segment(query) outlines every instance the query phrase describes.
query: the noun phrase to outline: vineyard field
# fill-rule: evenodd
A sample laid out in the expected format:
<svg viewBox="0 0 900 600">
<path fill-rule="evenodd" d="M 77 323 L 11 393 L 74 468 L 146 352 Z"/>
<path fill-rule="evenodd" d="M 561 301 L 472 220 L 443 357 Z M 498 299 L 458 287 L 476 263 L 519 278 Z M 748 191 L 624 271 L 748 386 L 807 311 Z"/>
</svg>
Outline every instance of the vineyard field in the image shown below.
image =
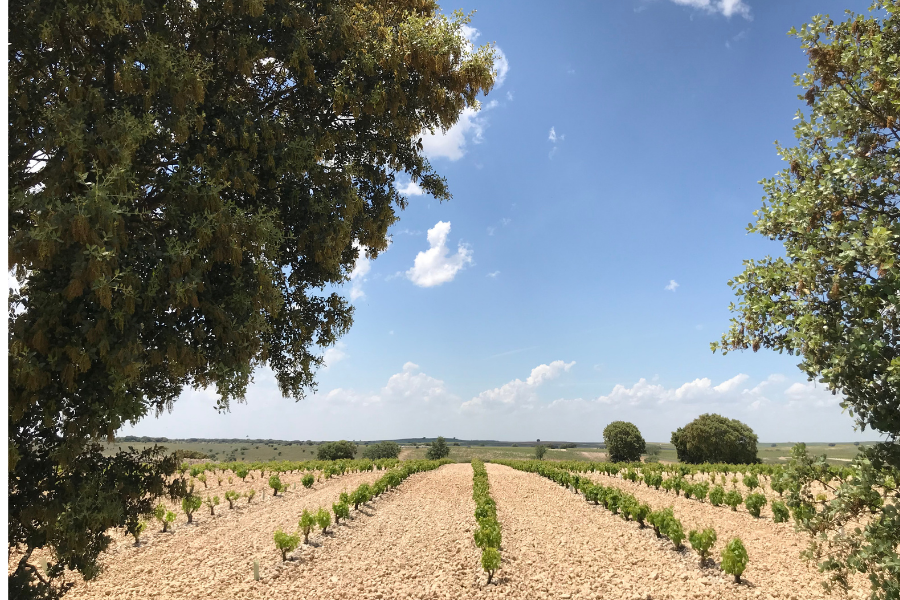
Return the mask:
<svg viewBox="0 0 900 600">
<path fill-rule="evenodd" d="M 774 523 L 767 511 L 755 519 L 743 509 L 736 511 L 625 480 L 622 474 L 570 471 L 581 483 L 561 485 L 535 472 L 522 471 L 522 461 L 504 464 L 433 463 L 362 500 L 354 490 L 372 489 L 413 463 L 393 461 L 382 468 L 328 475 L 328 465 L 279 473 L 283 488 L 277 496 L 267 486 L 271 472 L 252 471 L 245 481 L 218 465 L 206 469 L 207 488 L 194 476 L 195 491 L 204 499 L 227 488 L 242 494 L 231 510 L 223 500 L 212 516 L 206 505 L 197 510 L 190 526 L 177 505 L 166 506 L 178 514 L 170 532 L 162 533 L 156 521 L 149 523 L 138 547 L 124 531 L 115 532 L 113 544 L 103 558 L 104 573 L 89 583 L 76 579 L 68 597 L 79 600 L 122 599 L 262 598 L 377 599 L 533 598 L 677 600 L 702 599 L 831 600 L 821 586 L 819 573 L 799 558 L 806 541 L 789 523 Z M 587 491 L 592 482 L 630 495 L 653 508 L 671 507 L 685 529 L 713 527 L 719 538 L 712 548 L 711 559 L 702 568 L 688 544 L 677 550 L 670 540 L 589 500 Z M 502 539 L 498 553 L 503 559 L 488 585 L 483 560 L 473 483 L 486 467 L 488 501 L 494 501 Z M 302 513 L 339 505 L 343 494 L 350 498 L 350 515 L 322 530 L 313 527 L 307 540 L 282 555 L 273 542 L 274 530 L 294 531 Z M 720 554 L 726 541 L 738 535 L 746 545 L 750 560 L 740 585 L 721 569 Z M 866 582 L 856 582 L 849 599 L 867 598 Z M 566 463 L 540 462 L 563 474 Z M 302 478 L 312 473 L 314 481 L 306 488 Z M 245 497 L 251 488 L 256 491 L 252 502 Z"/>
</svg>

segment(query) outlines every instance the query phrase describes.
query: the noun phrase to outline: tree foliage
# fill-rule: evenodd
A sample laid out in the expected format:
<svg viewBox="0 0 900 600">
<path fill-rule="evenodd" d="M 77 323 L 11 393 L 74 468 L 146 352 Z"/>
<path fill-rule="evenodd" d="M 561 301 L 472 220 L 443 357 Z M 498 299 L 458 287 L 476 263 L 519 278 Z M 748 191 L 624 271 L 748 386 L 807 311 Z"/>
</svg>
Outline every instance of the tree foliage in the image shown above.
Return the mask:
<svg viewBox="0 0 900 600">
<path fill-rule="evenodd" d="M 872 3 L 869 16 L 851 13 L 841 23 L 821 15 L 791 34 L 798 38 L 810 61 L 807 70 L 794 78 L 809 109 L 798 112 L 794 147 L 778 146 L 778 152 L 788 166 L 772 179 L 764 180 L 765 202 L 748 230 L 784 243 L 784 257 L 745 261 L 745 271 L 729 283 L 739 297 L 730 329 L 712 349 L 730 350 L 767 348 L 801 356 L 800 369 L 842 398 L 841 405 L 863 430 L 869 427 L 885 434 L 886 440 L 862 451 L 851 465 L 851 475 L 830 482 L 836 498 L 823 504 L 806 495 L 822 464 L 798 447 L 788 476 L 789 502 L 800 527 L 812 536 L 806 556 L 817 561 L 831 584 L 847 587 L 852 570 L 869 574 L 873 599 L 900 598 L 900 522 L 897 483 L 900 479 L 900 181 L 900 4 L 878 0 Z M 864 526 L 854 525 L 865 514 Z"/>
<path fill-rule="evenodd" d="M 363 452 L 363 457 L 375 460 L 379 459 L 398 458 L 401 451 L 401 447 L 397 442 L 389 441 L 383 441 L 371 445 L 365 448 Z"/>
<path fill-rule="evenodd" d="M 679 461 L 692 464 L 709 463 L 751 464 L 759 462 L 757 455 L 757 436 L 749 426 L 735 419 L 729 419 L 717 414 L 704 414 L 671 434 L 671 442 L 675 447 Z"/>
<path fill-rule="evenodd" d="M 356 452 L 356 446 L 354 443 L 344 440 L 333 442 L 326 442 L 319 445 L 317 452 L 317 460 L 323 460 L 354 459 Z"/>
<path fill-rule="evenodd" d="M 441 435 L 435 441 L 430 444 L 425 456 L 429 460 L 439 460 L 448 457 L 450 452 L 450 449 L 445 440 Z"/>
<path fill-rule="evenodd" d="M 606 426 L 603 432 L 604 443 L 606 444 L 607 452 L 610 462 L 638 462 L 647 445 L 638 428 L 632 423 L 621 421 L 615 421 Z"/>
<path fill-rule="evenodd" d="M 351 324 L 353 307 L 326 287 L 346 281 L 360 253 L 373 258 L 388 246 L 387 230 L 407 201 L 394 187 L 396 173 L 405 173 L 436 199 L 450 198 L 447 186 L 422 154 L 421 131 L 448 128 L 493 85 L 492 48 L 473 49 L 464 37 L 464 15 L 443 16 L 434 0 L 361 1 L 73 0 L 52 3 L 25 0 L 10 4 L 9 59 L 9 255 L 20 288 L 11 294 L 9 312 L 9 544 L 29 557 L 33 549 L 49 545 L 62 564 L 89 578 L 97 574 L 96 556 L 107 546 L 106 529 L 137 520 L 160 494 L 178 492 L 164 483 L 175 467 L 158 455 L 127 452 L 106 459 L 92 443 L 149 414 L 170 409 L 185 386 L 216 388 L 220 410 L 242 399 L 254 368 L 266 364 L 273 370 L 282 393 L 300 399 L 313 384 L 323 347 L 332 344 Z M 34 571 L 23 562 L 15 572 L 15 594 L 30 595 Z"/>
</svg>

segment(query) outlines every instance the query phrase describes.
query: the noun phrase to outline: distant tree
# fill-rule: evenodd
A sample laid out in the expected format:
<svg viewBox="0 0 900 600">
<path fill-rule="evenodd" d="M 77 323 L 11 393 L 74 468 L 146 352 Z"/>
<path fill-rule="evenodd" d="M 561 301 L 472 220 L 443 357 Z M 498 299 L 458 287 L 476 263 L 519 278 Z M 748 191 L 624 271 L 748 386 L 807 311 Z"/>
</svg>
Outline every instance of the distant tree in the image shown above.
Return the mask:
<svg viewBox="0 0 900 600">
<path fill-rule="evenodd" d="M 750 427 L 739 421 L 716 414 L 704 414 L 671 434 L 671 443 L 675 446 L 679 462 L 698 464 L 706 462 L 715 463 L 747 464 L 760 462 L 757 456 L 757 436 Z"/>
<path fill-rule="evenodd" d="M 545 455 L 547 451 L 547 447 L 543 445 L 539 444 L 535 446 L 535 458 L 538 460 L 542 460 Z"/>
<path fill-rule="evenodd" d="M 657 444 L 647 444 L 645 451 L 648 457 L 658 457 L 661 453 L 661 446 Z"/>
<path fill-rule="evenodd" d="M 430 460 L 438 460 L 449 456 L 450 450 L 444 438 L 439 436 L 429 447 L 425 457 Z"/>
<path fill-rule="evenodd" d="M 366 447 L 362 454 L 364 458 L 374 459 L 383 459 L 398 458 L 401 451 L 401 447 L 398 443 L 391 441 L 384 441 Z"/>
<path fill-rule="evenodd" d="M 604 442 L 606 444 L 609 460 L 613 462 L 635 462 L 640 461 L 640 456 L 645 450 L 646 444 L 638 428 L 631 422 L 615 421 L 606 426 L 603 432 Z"/>
<path fill-rule="evenodd" d="M 356 450 L 356 446 L 351 442 L 344 440 L 333 442 L 326 442 L 321 444 L 317 450 L 317 460 L 328 460 L 351 459 L 355 458 Z"/>
</svg>

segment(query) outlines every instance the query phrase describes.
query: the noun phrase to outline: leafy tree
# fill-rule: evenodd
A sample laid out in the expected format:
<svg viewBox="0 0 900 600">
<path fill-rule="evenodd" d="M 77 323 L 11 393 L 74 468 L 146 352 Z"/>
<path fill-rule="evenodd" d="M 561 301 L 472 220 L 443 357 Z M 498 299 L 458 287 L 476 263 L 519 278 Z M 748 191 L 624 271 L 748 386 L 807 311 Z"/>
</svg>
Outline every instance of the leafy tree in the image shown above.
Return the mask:
<svg viewBox="0 0 900 600">
<path fill-rule="evenodd" d="M 397 442 L 389 441 L 384 441 L 372 445 L 365 448 L 362 454 L 363 457 L 375 460 L 380 459 L 394 459 L 398 458 L 401 451 L 401 447 Z"/>
<path fill-rule="evenodd" d="M 545 455 L 547 451 L 547 447 L 543 445 L 539 444 L 535 446 L 535 458 L 538 460 L 542 460 Z"/>
<path fill-rule="evenodd" d="M 688 535 L 688 538 L 692 548 L 697 552 L 700 558 L 700 564 L 702 568 L 710 554 L 710 550 L 717 540 L 716 531 L 712 528 L 706 528 L 701 531 L 691 530 Z"/>
<path fill-rule="evenodd" d="M 726 418 L 716 414 L 704 414 L 671 434 L 671 442 L 675 447 L 679 461 L 692 464 L 714 463 L 746 464 L 759 462 L 757 455 L 757 436 L 750 427 L 739 421 Z"/>
<path fill-rule="evenodd" d="M 443 437 L 439 436 L 435 441 L 431 443 L 426 453 L 426 458 L 429 460 L 439 460 L 448 457 L 450 452 L 450 449 Z"/>
<path fill-rule="evenodd" d="M 433 0 L 303 2 L 298 0 L 159 2 L 120 0 L 21 1 L 9 4 L 9 120 L 9 265 L 20 285 L 10 298 L 8 362 L 9 544 L 30 557 L 35 548 L 49 547 L 58 561 L 89 579 L 98 573 L 97 556 L 110 544 L 105 531 L 148 515 L 160 494 L 181 495 L 168 479 L 176 466 L 161 454 L 123 451 L 106 458 L 94 442 L 112 436 L 122 425 L 171 408 L 185 387 L 216 387 L 220 410 L 242 400 L 253 370 L 265 363 L 274 371 L 281 393 L 302 399 L 322 361 L 319 348 L 333 344 L 352 323 L 352 306 L 338 294 L 322 291 L 346 280 L 361 253 L 374 258 L 388 246 L 387 230 L 408 201 L 394 188 L 395 174 L 405 173 L 436 199 L 450 198 L 446 184 L 424 157 L 421 131 L 448 128 L 494 84 L 492 48 L 471 49 L 463 31 L 464 15 L 444 16 Z M 10 570 L 11 596 L 40 594 L 26 559 Z"/>
<path fill-rule="evenodd" d="M 281 553 L 283 562 L 287 560 L 287 554 L 296 550 L 299 544 L 299 535 L 295 533 L 291 534 L 286 533 L 279 527 L 274 534 L 274 540 L 276 547 Z"/>
<path fill-rule="evenodd" d="M 749 563 L 749 558 L 746 550 L 740 538 L 735 537 L 727 543 L 721 554 L 722 559 L 721 564 L 723 571 L 734 576 L 734 581 L 739 584 L 741 580 L 740 578 Z"/>
<path fill-rule="evenodd" d="M 615 421 L 606 426 L 603 432 L 604 442 L 606 444 L 609 460 L 613 462 L 639 462 L 641 455 L 646 449 L 646 444 L 637 427 L 632 423 L 621 421 Z"/>
<path fill-rule="evenodd" d="M 791 34 L 798 38 L 810 61 L 806 71 L 794 78 L 809 108 L 798 112 L 795 147 L 777 147 L 787 167 L 773 178 L 762 181 L 766 199 L 749 231 L 783 242 L 784 257 L 746 261 L 744 271 L 730 282 L 738 297 L 730 329 L 712 349 L 724 351 L 767 348 L 801 356 L 799 366 L 806 375 L 842 397 L 841 405 L 864 431 L 868 427 L 885 434 L 885 442 L 863 449 L 850 467 L 856 476 L 841 479 L 837 503 L 821 506 L 807 505 L 791 507 L 806 513 L 799 526 L 810 534 L 809 558 L 819 561 L 831 584 L 846 588 L 851 570 L 869 574 L 873 599 L 900 597 L 900 527 L 896 526 L 900 499 L 880 483 L 900 480 L 900 262 L 900 65 L 900 6 L 895 2 L 879 0 L 871 3 L 869 16 L 849 12 L 842 23 L 821 15 Z M 843 528 L 863 513 L 868 526 Z M 790 485 L 803 489 L 809 481 L 801 477 Z"/>
<path fill-rule="evenodd" d="M 345 440 L 341 440 L 336 442 L 327 442 L 320 445 L 317 450 L 317 460 L 323 460 L 354 459 L 356 452 L 356 445 L 351 442 Z"/>
</svg>

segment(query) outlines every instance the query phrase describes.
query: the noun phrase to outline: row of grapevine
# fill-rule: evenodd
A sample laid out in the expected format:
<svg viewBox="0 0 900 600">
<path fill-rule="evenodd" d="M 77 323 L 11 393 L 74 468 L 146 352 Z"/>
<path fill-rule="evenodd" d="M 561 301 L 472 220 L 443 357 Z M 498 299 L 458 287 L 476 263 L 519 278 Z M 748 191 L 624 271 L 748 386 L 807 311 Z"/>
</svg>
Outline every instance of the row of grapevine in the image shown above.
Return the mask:
<svg viewBox="0 0 900 600">
<path fill-rule="evenodd" d="M 336 524 L 342 519 L 349 518 L 351 504 L 356 511 L 362 505 L 388 491 L 397 487 L 412 474 L 431 470 L 452 462 L 449 458 L 439 460 L 418 460 L 404 461 L 388 471 L 372 484 L 363 483 L 350 493 L 342 492 L 337 503 L 331 505 Z M 324 532 L 331 523 L 330 512 L 320 507 L 316 514 L 304 509 L 299 519 L 297 531 L 291 534 L 285 532 L 280 528 L 274 532 L 274 540 L 276 547 L 281 553 L 283 561 L 287 559 L 288 554 L 298 547 L 301 533 L 304 539 L 303 543 L 308 545 L 308 536 L 317 525 Z"/>
<path fill-rule="evenodd" d="M 502 538 L 500 525 L 497 518 L 496 503 L 490 495 L 490 488 L 487 474 L 484 464 L 480 459 L 474 458 L 472 462 L 473 474 L 473 498 L 476 504 L 475 517 L 479 528 L 473 533 L 476 546 L 482 550 L 481 563 L 488 577 L 487 584 L 491 583 L 494 574 L 501 566 L 501 556 L 500 551 Z"/>
<path fill-rule="evenodd" d="M 260 477 L 264 477 L 265 473 L 276 474 L 291 473 L 299 471 L 320 471 L 326 479 L 336 475 L 342 475 L 349 472 L 360 472 L 378 470 L 386 470 L 397 466 L 401 462 L 397 459 L 340 459 L 335 461 L 320 460 L 298 461 L 272 461 L 247 463 L 242 461 L 228 462 L 210 462 L 194 464 L 182 463 L 179 468 L 179 472 L 183 475 L 188 474 L 206 484 L 206 473 L 230 472 L 244 480 L 248 475 L 253 477 L 252 471 L 260 471 Z"/>
<path fill-rule="evenodd" d="M 672 507 L 655 510 L 646 503 L 642 503 L 633 495 L 618 488 L 595 483 L 588 479 L 552 464 L 540 461 L 496 460 L 495 462 L 525 472 L 536 473 L 578 493 L 583 493 L 585 500 L 596 505 L 600 505 L 628 521 L 635 521 L 643 529 L 648 523 L 654 530 L 657 537 L 665 537 L 671 540 L 676 550 L 682 550 L 685 537 L 699 556 L 701 566 L 705 565 L 710 554 L 710 550 L 717 540 L 715 530 L 709 527 L 700 531 L 692 530 L 686 537 L 680 520 L 675 516 Z M 750 559 L 740 538 L 736 537 L 727 543 L 721 554 L 723 571 L 732 575 L 738 583 Z"/>
</svg>

